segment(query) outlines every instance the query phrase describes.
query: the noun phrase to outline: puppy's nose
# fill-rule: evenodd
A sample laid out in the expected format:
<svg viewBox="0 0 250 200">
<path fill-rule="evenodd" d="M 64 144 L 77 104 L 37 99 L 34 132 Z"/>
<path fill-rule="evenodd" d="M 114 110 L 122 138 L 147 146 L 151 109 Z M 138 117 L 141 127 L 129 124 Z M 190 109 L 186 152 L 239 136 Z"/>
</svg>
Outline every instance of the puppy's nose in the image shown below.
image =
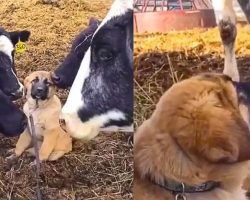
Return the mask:
<svg viewBox="0 0 250 200">
<path fill-rule="evenodd" d="M 59 119 L 59 123 L 61 127 L 65 132 L 66 130 L 66 123 L 65 119 Z"/>
<path fill-rule="evenodd" d="M 52 73 L 51 76 L 52 80 L 55 84 L 59 84 L 61 79 L 60 76 L 59 76 L 54 73 Z"/>
<path fill-rule="evenodd" d="M 43 92 L 44 88 L 42 87 L 37 87 L 37 92 L 39 93 Z"/>
</svg>

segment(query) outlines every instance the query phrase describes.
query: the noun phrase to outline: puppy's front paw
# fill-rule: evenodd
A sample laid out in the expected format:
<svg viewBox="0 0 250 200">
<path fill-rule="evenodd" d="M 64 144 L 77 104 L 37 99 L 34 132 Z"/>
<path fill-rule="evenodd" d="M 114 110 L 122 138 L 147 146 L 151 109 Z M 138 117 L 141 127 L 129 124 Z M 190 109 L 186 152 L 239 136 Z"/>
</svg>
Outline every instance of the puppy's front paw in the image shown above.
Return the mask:
<svg viewBox="0 0 250 200">
<path fill-rule="evenodd" d="M 18 158 L 16 155 L 16 154 L 13 153 L 12 155 L 6 157 L 5 160 L 7 163 L 12 164 L 16 163 L 16 162 Z"/>
<path fill-rule="evenodd" d="M 14 148 L 7 150 L 6 155 L 8 156 L 12 156 L 10 155 L 15 154 L 15 148 Z"/>
</svg>

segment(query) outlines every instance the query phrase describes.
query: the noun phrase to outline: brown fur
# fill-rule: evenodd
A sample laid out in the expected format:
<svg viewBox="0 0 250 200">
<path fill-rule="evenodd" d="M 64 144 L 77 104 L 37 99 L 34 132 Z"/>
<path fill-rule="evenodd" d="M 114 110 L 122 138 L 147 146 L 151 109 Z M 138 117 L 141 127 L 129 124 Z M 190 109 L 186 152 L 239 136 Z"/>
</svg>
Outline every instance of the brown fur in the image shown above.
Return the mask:
<svg viewBox="0 0 250 200">
<path fill-rule="evenodd" d="M 31 114 L 33 115 L 35 128 L 37 138 L 40 142 L 39 157 L 41 161 L 46 160 L 56 160 L 72 150 L 72 140 L 70 136 L 65 132 L 61 128 L 59 124 L 59 116 L 61 109 L 61 103 L 59 99 L 55 94 L 55 89 L 53 85 L 49 87 L 48 97 L 45 101 L 38 100 L 38 109 L 35 100 L 31 96 L 31 82 L 37 77 L 46 77 L 51 83 L 50 73 L 43 71 L 36 71 L 31 74 L 25 79 L 24 84 L 25 89 L 26 93 L 26 97 L 27 101 L 24 106 L 23 109 L 27 117 Z M 27 129 L 21 135 L 16 145 L 15 151 L 15 155 L 19 156 L 26 150 L 34 155 L 34 148 L 29 148 L 31 145 L 31 136 Z"/>
<path fill-rule="evenodd" d="M 157 183 L 163 183 L 164 179 L 168 178 L 191 185 L 200 184 L 211 180 L 220 182 L 220 187 L 208 192 L 187 194 L 187 200 L 246 200 L 245 192 L 242 188 L 243 182 L 249 171 L 250 147 L 250 135 L 247 123 L 243 119 L 238 103 L 238 99 L 236 90 L 231 81 L 226 75 L 212 74 L 205 74 L 190 78 L 174 85 L 162 96 L 151 118 L 143 123 L 135 135 L 134 158 L 135 166 L 134 200 L 174 200 L 175 196 L 169 191 L 160 187 L 148 180 L 148 176 Z"/>
</svg>

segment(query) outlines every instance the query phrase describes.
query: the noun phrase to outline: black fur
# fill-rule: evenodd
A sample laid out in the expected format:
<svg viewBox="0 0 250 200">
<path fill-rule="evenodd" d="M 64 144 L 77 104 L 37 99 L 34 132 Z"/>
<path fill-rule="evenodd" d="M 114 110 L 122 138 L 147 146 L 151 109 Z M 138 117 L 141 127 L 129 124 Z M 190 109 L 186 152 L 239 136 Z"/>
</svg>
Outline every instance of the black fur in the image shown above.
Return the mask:
<svg viewBox="0 0 250 200">
<path fill-rule="evenodd" d="M 92 36 L 100 23 L 102 23 L 100 21 L 94 18 L 91 18 L 89 22 L 89 26 L 78 35 L 75 38 L 72 44 L 71 50 L 64 60 L 60 65 L 55 71 L 53 76 L 52 77 L 53 82 L 59 87 L 62 88 L 66 88 L 71 86 L 72 85 L 80 66 L 82 60 L 86 52 L 89 47 L 91 42 Z"/>
<path fill-rule="evenodd" d="M 23 132 L 27 125 L 27 120 L 25 114 L 19 110 L 17 106 L 13 103 L 11 101 L 0 89 L 0 133 L 1 133 L 8 137 L 11 137 L 19 135 Z"/>
<path fill-rule="evenodd" d="M 238 96 L 238 99 L 239 103 L 243 103 L 243 104 L 248 106 L 249 108 L 250 106 L 250 82 L 234 82 L 234 85 L 236 88 Z"/>
<path fill-rule="evenodd" d="M 129 10 L 125 15 L 115 17 L 106 23 L 94 36 L 91 45 L 91 51 L 90 74 L 84 82 L 81 92 L 84 103 L 84 107 L 79 110 L 78 114 L 82 122 L 88 121 L 91 117 L 100 115 L 112 110 L 118 110 L 124 113 L 127 119 L 123 120 L 112 120 L 103 126 L 115 125 L 120 126 L 131 125 L 133 122 L 133 11 Z"/>
<path fill-rule="evenodd" d="M 245 14 L 248 21 L 250 24 L 250 0 L 238 0 L 239 3 L 242 9 Z"/>
</svg>

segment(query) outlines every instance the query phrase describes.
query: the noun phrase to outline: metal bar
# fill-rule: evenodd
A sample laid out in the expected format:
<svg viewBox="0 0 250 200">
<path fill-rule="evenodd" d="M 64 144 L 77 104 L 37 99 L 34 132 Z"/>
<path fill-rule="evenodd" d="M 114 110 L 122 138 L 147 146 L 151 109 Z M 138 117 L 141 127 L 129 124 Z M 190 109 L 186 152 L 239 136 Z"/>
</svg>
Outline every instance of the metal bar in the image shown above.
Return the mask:
<svg viewBox="0 0 250 200">
<path fill-rule="evenodd" d="M 179 2 L 181 10 L 183 10 L 183 4 L 182 0 L 179 0 Z"/>
<path fill-rule="evenodd" d="M 157 4 L 156 1 L 157 0 L 154 0 L 154 6 L 153 11 L 156 11 L 157 9 L 157 5 L 155 4 Z"/>
<path fill-rule="evenodd" d="M 146 12 L 148 5 L 150 0 L 144 0 L 146 1 L 145 6 L 143 10 L 143 12 Z"/>
</svg>

